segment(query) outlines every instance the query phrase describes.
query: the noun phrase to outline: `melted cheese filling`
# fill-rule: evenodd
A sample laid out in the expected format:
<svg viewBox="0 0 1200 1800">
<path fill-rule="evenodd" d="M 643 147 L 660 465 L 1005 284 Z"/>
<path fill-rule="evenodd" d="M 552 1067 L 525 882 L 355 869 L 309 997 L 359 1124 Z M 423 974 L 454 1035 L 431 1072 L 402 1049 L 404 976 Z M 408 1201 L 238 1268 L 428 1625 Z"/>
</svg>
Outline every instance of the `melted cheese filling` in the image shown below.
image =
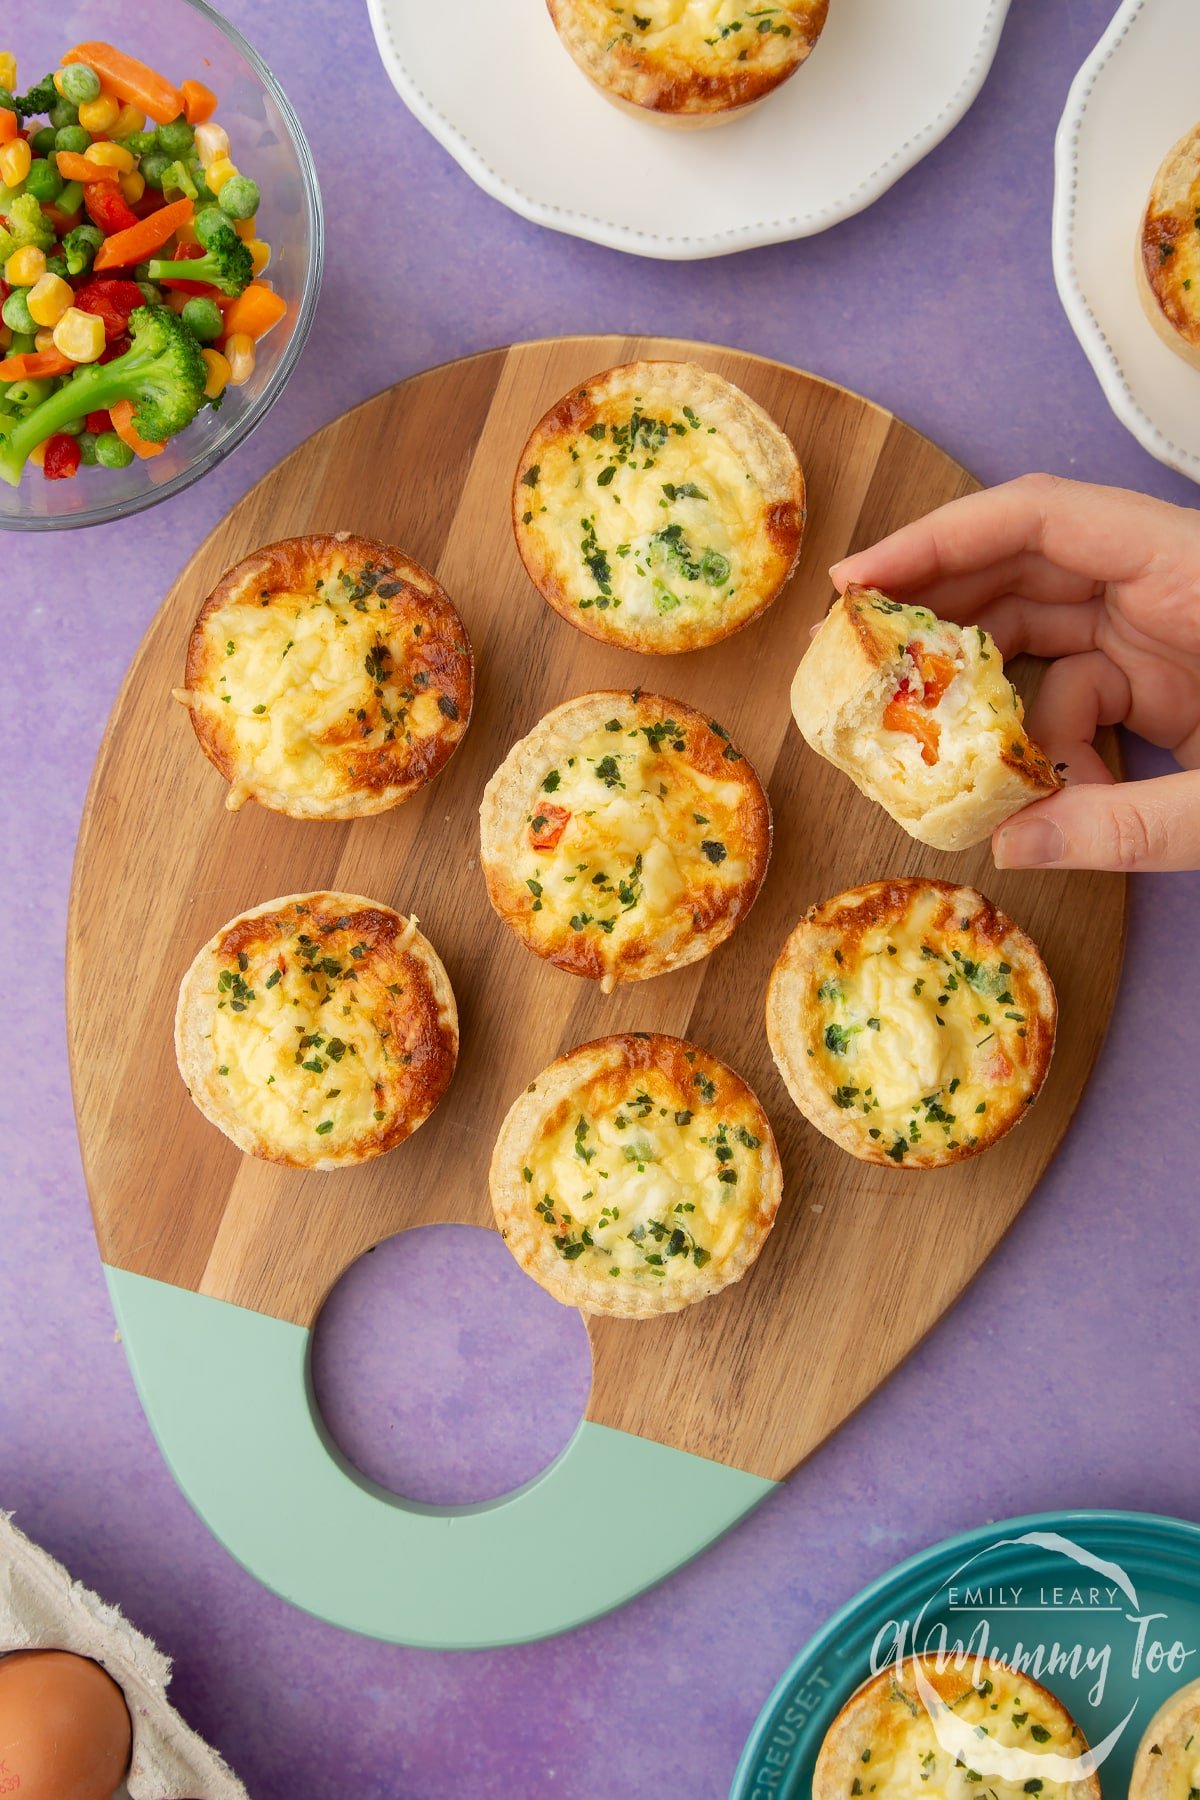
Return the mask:
<svg viewBox="0 0 1200 1800">
<path fill-rule="evenodd" d="M 372 1004 L 379 1001 L 378 984 L 365 979 L 370 950 L 323 934 L 319 944 L 299 935 L 268 946 L 257 946 L 222 968 L 212 1000 L 211 1041 L 216 1082 L 225 1090 L 227 1104 L 279 1148 L 326 1155 L 377 1133 L 387 1117 L 387 1092 L 398 1071 L 386 1024 L 377 1023 Z"/>
<path fill-rule="evenodd" d="M 1016 691 L 1004 675 L 1002 659 L 991 637 L 980 627 L 961 628 L 921 608 L 865 600 L 857 605 L 885 616 L 894 636 L 895 662 L 883 707 L 866 719 L 852 746 L 854 756 L 874 782 L 928 783 L 933 768 L 939 785 L 952 783 L 956 791 L 971 791 L 977 774 L 992 767 L 998 754 L 1006 748 L 1020 759 L 1027 751 L 1022 705 Z M 923 755 L 921 738 L 910 730 L 889 728 L 881 714 L 903 688 L 913 697 L 914 709 L 936 729 L 935 763 L 929 764 Z M 957 672 L 933 705 L 922 706 L 924 681 L 913 650 L 953 660 Z"/>
<path fill-rule="evenodd" d="M 685 744 L 670 716 L 644 728 L 616 719 L 563 750 L 545 773 L 524 841 L 524 855 L 519 872 L 546 934 L 566 928 L 601 935 L 616 948 L 644 934 L 650 921 L 668 918 L 686 897 L 698 889 L 741 886 L 752 870 L 737 835 L 737 815 L 746 790 L 740 782 L 712 777 L 695 768 L 686 757 Z M 539 851 L 535 846 L 562 828 L 556 842 Z"/>
<path fill-rule="evenodd" d="M 667 627 L 682 614 L 709 623 L 737 613 L 739 593 L 754 579 L 760 558 L 758 543 L 764 499 L 761 486 L 723 433 L 689 407 L 659 416 L 643 415 L 637 401 L 620 417 L 609 404 L 608 415 L 575 440 L 555 439 L 528 475 L 536 473 L 524 521 L 535 524 L 563 584 L 581 610 L 613 611 L 622 625 Z"/>
<path fill-rule="evenodd" d="M 867 928 L 852 960 L 838 964 L 832 954 L 817 976 L 815 1000 L 821 1035 L 812 1052 L 835 1105 L 860 1115 L 871 1138 L 899 1164 L 912 1149 L 940 1150 L 973 1146 L 998 1116 L 1008 1117 L 1023 1089 L 1028 1014 L 1016 996 L 1014 968 L 990 950 L 982 955 L 967 931 L 933 931 L 933 899 L 922 895 L 902 920 Z"/>
<path fill-rule="evenodd" d="M 349 771 L 344 751 L 437 737 L 448 726 L 434 688 L 404 685 L 404 666 L 412 645 L 412 627 L 401 628 L 373 598 L 365 611 L 347 602 L 331 580 L 331 598 L 311 593 L 273 593 L 270 605 L 248 602 L 225 605 L 205 625 L 215 672 L 213 688 L 195 698 L 235 733 L 239 757 L 252 767 L 256 779 L 281 792 L 330 800 L 347 789 Z"/>
<path fill-rule="evenodd" d="M 1037 1776 L 1032 1765 L 1018 1776 L 984 1772 L 940 1743 L 934 1725 L 916 1692 L 911 1675 L 906 1676 L 902 1687 L 881 1703 L 887 1708 L 878 1730 L 868 1736 L 864 1728 L 859 1783 L 864 1798 L 874 1791 L 888 1800 L 973 1800 L 993 1794 L 996 1800 L 1022 1800 L 1030 1792 L 1039 1791 L 1042 1800 L 1059 1800 L 1070 1792 L 1065 1782 Z M 970 1758 L 972 1746 L 988 1740 L 1036 1756 L 1054 1754 L 1073 1758 L 1084 1754 L 1081 1736 L 1058 1712 L 1049 1710 L 1042 1696 L 1009 1672 L 991 1665 L 977 1687 L 969 1685 L 973 1665 L 964 1670 L 965 1696 L 950 1703 L 953 1725 L 962 1728 L 954 1735 L 965 1740 L 960 1754 Z M 1026 1785 L 1030 1780 L 1042 1782 L 1036 1791 Z"/>
<path fill-rule="evenodd" d="M 756 0 L 647 0 L 643 6 L 640 0 L 602 0 L 589 8 L 593 32 L 606 37 L 606 47 L 629 46 L 657 59 L 685 62 L 699 70 L 716 70 L 751 61 L 757 64 L 791 61 L 796 53 L 795 36 L 804 36 L 802 27 L 789 5 L 758 4 Z"/>
<path fill-rule="evenodd" d="M 586 1094 L 555 1131 L 543 1133 L 532 1148 L 524 1173 L 533 1206 L 559 1255 L 569 1262 L 581 1261 L 583 1273 L 656 1282 L 686 1280 L 690 1271 L 727 1257 L 741 1237 L 745 1214 L 739 1193 L 757 1190 L 757 1153 L 761 1141 L 743 1125 L 730 1124 L 703 1107 L 700 1086 L 707 1078 L 698 1071 L 696 1093 L 684 1096 L 660 1073 L 631 1076 L 627 1091 L 616 1104 L 589 1105 Z"/>
</svg>

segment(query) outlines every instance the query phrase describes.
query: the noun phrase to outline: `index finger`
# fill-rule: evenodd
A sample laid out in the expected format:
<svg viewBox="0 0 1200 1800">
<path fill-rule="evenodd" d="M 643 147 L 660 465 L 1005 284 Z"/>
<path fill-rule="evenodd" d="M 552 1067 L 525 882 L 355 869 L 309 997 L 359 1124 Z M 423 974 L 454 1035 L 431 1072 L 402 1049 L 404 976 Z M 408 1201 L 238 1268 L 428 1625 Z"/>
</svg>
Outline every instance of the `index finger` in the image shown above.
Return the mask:
<svg viewBox="0 0 1200 1800">
<path fill-rule="evenodd" d="M 1029 569 L 1039 558 L 1066 578 L 1057 584 L 1056 599 L 1090 599 L 1098 582 L 1133 580 L 1163 548 L 1163 536 L 1181 530 L 1184 517 L 1194 533 L 1194 517 L 1183 510 L 1122 489 L 1104 488 L 1036 474 L 952 502 L 832 567 L 831 576 L 839 592 L 852 581 L 914 595 L 944 586 L 975 588 L 977 601 L 985 598 L 989 571 L 997 571 L 997 595 L 1006 586 L 1014 564 Z"/>
</svg>

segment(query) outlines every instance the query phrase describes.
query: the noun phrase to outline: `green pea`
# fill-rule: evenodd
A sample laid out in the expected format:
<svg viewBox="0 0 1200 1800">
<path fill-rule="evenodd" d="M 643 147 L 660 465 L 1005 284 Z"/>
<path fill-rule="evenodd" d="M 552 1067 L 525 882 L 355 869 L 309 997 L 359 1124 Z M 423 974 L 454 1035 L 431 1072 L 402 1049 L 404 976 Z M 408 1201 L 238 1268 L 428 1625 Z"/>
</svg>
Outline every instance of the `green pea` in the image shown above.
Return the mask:
<svg viewBox="0 0 1200 1800">
<path fill-rule="evenodd" d="M 35 333 L 28 333 L 14 332 L 9 346 L 6 355 L 29 354 L 36 350 Z"/>
<path fill-rule="evenodd" d="M 0 308 L 0 319 L 15 332 L 35 334 L 39 328 L 29 311 L 25 288 L 16 288 L 7 297 Z"/>
<path fill-rule="evenodd" d="M 78 125 L 78 108 L 64 99 L 58 102 L 50 111 L 48 115 L 50 124 L 57 130 Z"/>
<path fill-rule="evenodd" d="M 159 125 L 155 133 L 157 147 L 164 152 L 172 159 L 186 155 L 193 148 L 195 135 L 193 127 L 182 118 L 177 118 L 171 122 Z"/>
<path fill-rule="evenodd" d="M 219 206 L 229 216 L 240 221 L 256 216 L 260 202 L 260 190 L 256 181 L 243 175 L 237 175 L 230 178 L 222 188 L 219 197 Z"/>
<path fill-rule="evenodd" d="M 92 143 L 91 135 L 76 122 L 66 124 L 56 129 L 55 142 L 55 149 L 76 153 L 85 153 Z"/>
<path fill-rule="evenodd" d="M 85 64 L 70 64 L 59 72 L 59 85 L 62 96 L 67 102 L 77 107 L 82 104 L 96 100 L 101 93 L 101 81 L 95 71 Z"/>
<path fill-rule="evenodd" d="M 156 306 L 165 304 L 163 291 L 154 283 L 148 280 L 137 279 L 136 284 L 141 292 L 144 304 L 151 306 Z"/>
<path fill-rule="evenodd" d="M 38 130 L 31 141 L 32 148 L 38 155 L 46 156 L 56 148 L 56 133 L 53 126 L 45 126 Z"/>
<path fill-rule="evenodd" d="M 89 466 L 94 466 L 98 460 L 96 452 L 97 434 L 85 429 L 78 434 L 78 443 L 80 451 L 82 464 Z"/>
<path fill-rule="evenodd" d="M 139 162 L 139 169 L 145 180 L 147 186 L 157 191 L 162 191 L 164 173 L 171 165 L 172 159 L 160 150 L 155 149 L 142 156 Z"/>
<path fill-rule="evenodd" d="M 139 158 L 156 147 L 156 136 L 154 131 L 140 130 L 132 133 L 123 140 L 124 146 L 135 158 Z"/>
<path fill-rule="evenodd" d="M 106 431 L 97 436 L 95 444 L 95 459 L 100 466 L 112 469 L 126 468 L 133 460 L 133 450 L 113 431 Z"/>
<path fill-rule="evenodd" d="M 229 217 L 218 205 L 208 205 L 195 214 L 192 222 L 197 241 L 207 249 L 217 232 L 231 230 Z"/>
<path fill-rule="evenodd" d="M 25 180 L 25 191 L 33 195 L 40 203 L 48 203 L 56 201 L 64 188 L 64 182 L 54 163 L 40 157 L 32 162 Z"/>
<path fill-rule="evenodd" d="M 224 328 L 224 322 L 221 310 L 211 298 L 197 296 L 189 299 L 182 309 L 182 322 L 202 344 L 211 342 L 221 335 Z"/>
<path fill-rule="evenodd" d="M 67 421 L 59 425 L 57 429 L 65 434 L 77 437 L 82 433 L 85 427 L 85 421 L 81 418 Z"/>
</svg>

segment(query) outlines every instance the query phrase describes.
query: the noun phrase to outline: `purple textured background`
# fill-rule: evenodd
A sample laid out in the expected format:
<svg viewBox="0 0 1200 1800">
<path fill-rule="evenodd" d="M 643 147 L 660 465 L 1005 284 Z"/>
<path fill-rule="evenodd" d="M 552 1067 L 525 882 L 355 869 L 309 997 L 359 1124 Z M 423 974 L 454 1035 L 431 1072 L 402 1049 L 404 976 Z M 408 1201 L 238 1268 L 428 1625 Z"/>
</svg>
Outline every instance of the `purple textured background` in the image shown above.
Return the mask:
<svg viewBox="0 0 1200 1800">
<path fill-rule="evenodd" d="M 62 945 L 73 842 L 91 763 L 127 660 L 181 562 L 255 478 L 339 409 L 426 365 L 514 338 L 581 331 L 658 331 L 728 342 L 815 369 L 891 406 L 990 481 L 1039 465 L 1195 503 L 1197 491 L 1148 459 L 1113 419 L 1058 307 L 1048 257 L 1053 134 L 1070 78 L 1108 20 L 1111 0 L 1015 0 L 990 81 L 964 125 L 871 211 L 817 239 L 701 265 L 655 266 L 535 229 L 484 198 L 409 117 L 385 81 L 359 0 L 296 0 L 287 8 L 229 0 L 230 13 L 273 64 L 310 137 L 325 193 L 331 253 L 313 339 L 289 389 L 251 443 L 183 499 L 119 526 L 43 540 L 0 539 L 0 592 L 8 603 L 0 724 L 9 922 L 0 1203 L 0 1505 L 176 1657 L 175 1702 L 226 1753 L 258 1800 L 435 1796 L 721 1796 L 759 1704 L 785 1662 L 832 1608 L 897 1559 L 949 1532 L 1015 1511 L 1098 1504 L 1194 1515 L 1200 1510 L 1200 1414 L 1196 1387 L 1195 1064 L 1200 1041 L 1200 965 L 1195 950 L 1200 875 L 1135 881 L 1127 966 L 1111 1039 L 1064 1148 L 1033 1202 L 972 1292 L 882 1393 L 757 1514 L 696 1563 L 619 1613 L 556 1642 L 481 1655 L 408 1652 L 339 1634 L 268 1595 L 225 1555 L 174 1488 L 137 1405 L 100 1276 L 72 1122 L 62 1019 Z M 502 1488 L 548 1459 L 569 1432 L 587 1381 L 578 1328 L 480 1245 L 460 1278 L 452 1317 L 433 1317 L 426 1285 L 451 1259 L 436 1232 L 426 1242 L 369 1257 L 341 1288 L 320 1347 L 321 1386 L 335 1431 L 386 1478 L 448 1498 Z M 504 1426 L 491 1406 L 536 1360 L 545 1401 Z M 1130 768 L 1144 775 L 1164 760 L 1135 744 Z M 58 8 L 64 43 L 72 37 L 72 6 Z"/>
</svg>

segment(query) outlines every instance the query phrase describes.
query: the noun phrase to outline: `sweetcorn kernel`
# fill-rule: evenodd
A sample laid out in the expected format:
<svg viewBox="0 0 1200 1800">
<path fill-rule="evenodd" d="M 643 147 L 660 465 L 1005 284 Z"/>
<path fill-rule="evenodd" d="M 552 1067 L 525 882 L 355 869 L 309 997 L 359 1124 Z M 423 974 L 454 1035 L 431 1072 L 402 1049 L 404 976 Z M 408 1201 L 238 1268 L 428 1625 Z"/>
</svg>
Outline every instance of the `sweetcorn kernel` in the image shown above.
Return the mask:
<svg viewBox="0 0 1200 1800">
<path fill-rule="evenodd" d="M 4 279 L 10 287 L 33 287 L 46 272 L 46 259 L 44 251 L 33 245 L 25 245 L 10 256 L 4 266 Z"/>
<path fill-rule="evenodd" d="M 205 396 L 210 399 L 218 397 L 230 381 L 232 371 L 228 359 L 220 352 L 210 347 L 204 347 L 200 353 L 208 372 L 204 390 Z"/>
<path fill-rule="evenodd" d="M 89 160 L 102 166 L 114 168 L 119 175 L 131 173 L 136 165 L 132 153 L 124 146 L 114 142 L 105 141 L 92 143 L 87 154 Z"/>
<path fill-rule="evenodd" d="M 263 240 L 253 239 L 247 241 L 247 248 L 251 254 L 252 270 L 254 277 L 260 277 L 268 266 L 271 254 L 271 246 Z"/>
<path fill-rule="evenodd" d="M 55 326 L 53 333 L 54 346 L 76 363 L 94 363 L 104 351 L 106 338 L 103 321 L 96 315 L 70 305 Z"/>
<path fill-rule="evenodd" d="M 118 179 L 118 184 L 123 197 L 130 206 L 135 205 L 144 195 L 146 186 L 145 179 L 139 170 L 135 169 L 130 172 L 119 174 Z"/>
<path fill-rule="evenodd" d="M 35 447 L 29 454 L 28 461 L 36 467 L 40 467 L 43 465 L 46 452 L 46 447 L 49 440 L 47 439 Z"/>
<path fill-rule="evenodd" d="M 110 92 L 103 90 L 97 99 L 81 103 L 78 108 L 80 126 L 91 133 L 108 132 L 116 121 L 120 112 L 120 101 Z"/>
<path fill-rule="evenodd" d="M 120 106 L 116 119 L 108 129 L 108 137 L 121 142 L 134 133 L 143 130 L 146 124 L 145 115 L 130 103 L 125 103 Z"/>
<path fill-rule="evenodd" d="M 34 335 L 34 346 L 36 351 L 41 352 L 54 348 L 53 329 L 49 327 L 42 327 Z"/>
<path fill-rule="evenodd" d="M 230 145 L 227 133 L 221 126 L 211 121 L 206 121 L 195 128 L 195 148 L 202 167 L 207 171 L 218 157 L 228 157 Z"/>
<path fill-rule="evenodd" d="M 14 188 L 24 181 L 29 172 L 32 159 L 30 145 L 24 137 L 18 136 L 0 149 L 0 181 L 10 188 Z"/>
<path fill-rule="evenodd" d="M 0 85 L 12 92 L 16 89 L 17 67 L 15 57 L 10 51 L 0 52 Z"/>
<path fill-rule="evenodd" d="M 236 333 L 225 339 L 224 352 L 230 371 L 229 380 L 231 385 L 241 386 L 253 372 L 255 364 L 255 341 L 246 333 Z"/>
<path fill-rule="evenodd" d="M 206 169 L 206 177 L 209 186 L 214 194 L 219 194 L 224 185 L 239 172 L 227 154 L 223 153 L 216 156 Z"/>
<path fill-rule="evenodd" d="M 248 243 L 256 237 L 256 221 L 254 217 L 246 220 L 230 220 L 239 238 Z"/>
<path fill-rule="evenodd" d="M 45 327 L 54 327 L 73 301 L 74 295 L 70 284 L 55 274 L 45 272 L 28 291 L 27 303 L 30 314 L 38 325 Z"/>
</svg>

